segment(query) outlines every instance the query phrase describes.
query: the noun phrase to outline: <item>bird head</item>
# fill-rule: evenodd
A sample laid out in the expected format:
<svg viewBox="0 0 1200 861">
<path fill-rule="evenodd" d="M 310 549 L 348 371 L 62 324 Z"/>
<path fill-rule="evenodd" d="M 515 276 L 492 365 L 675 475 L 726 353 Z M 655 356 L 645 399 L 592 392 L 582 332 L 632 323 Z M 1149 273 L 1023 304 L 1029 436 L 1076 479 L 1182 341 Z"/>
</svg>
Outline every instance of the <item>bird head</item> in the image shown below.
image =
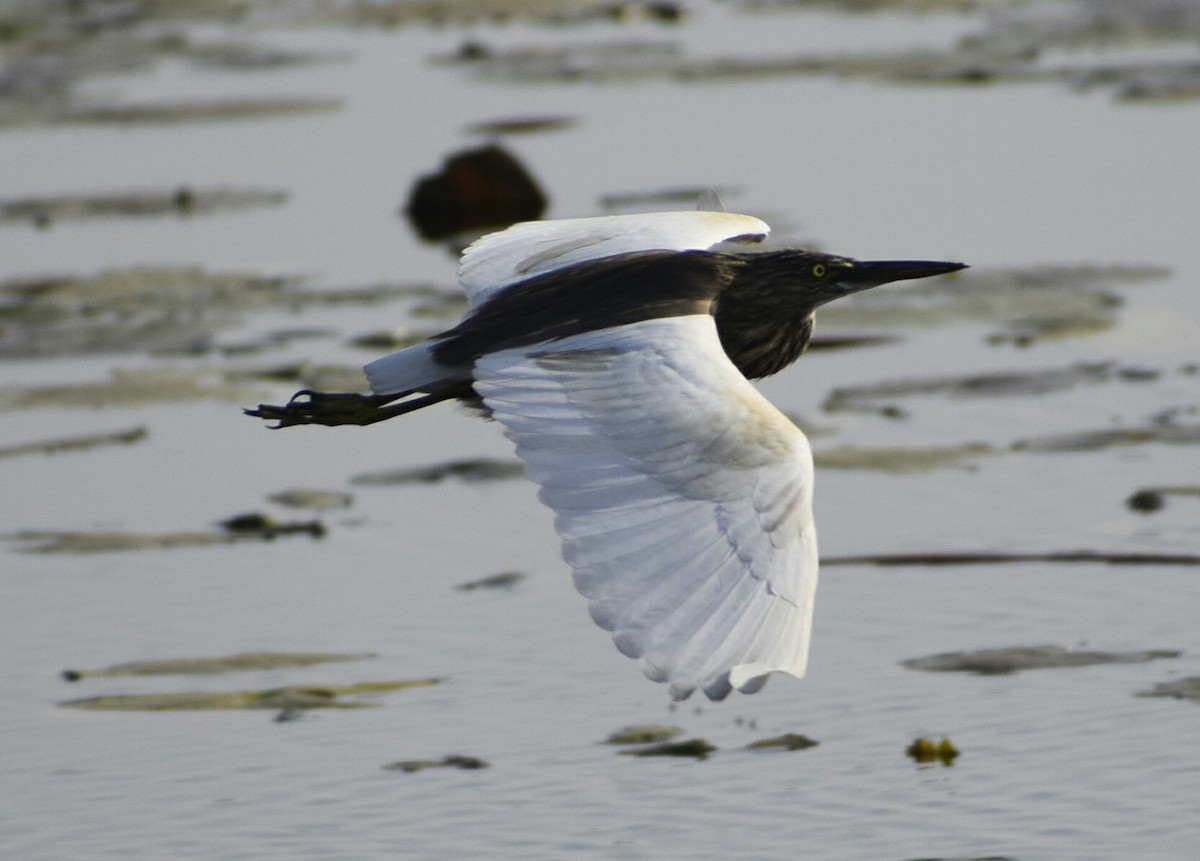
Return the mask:
<svg viewBox="0 0 1200 861">
<path fill-rule="evenodd" d="M 808 251 L 793 250 L 768 253 L 756 256 L 763 258 L 761 264 L 769 274 L 767 278 L 798 301 L 813 310 L 834 300 L 894 281 L 917 279 L 945 274 L 966 268 L 965 264 L 955 262 L 898 260 L 866 261 Z"/>
<path fill-rule="evenodd" d="M 736 255 L 739 265 L 731 282 L 714 301 L 713 310 L 723 347 L 740 371 L 751 379 L 772 375 L 796 360 L 805 350 L 811 337 L 815 310 L 828 302 L 886 283 L 945 274 L 966 268 L 963 263 L 927 261 L 860 261 L 844 257 L 801 250 L 778 251 Z"/>
</svg>

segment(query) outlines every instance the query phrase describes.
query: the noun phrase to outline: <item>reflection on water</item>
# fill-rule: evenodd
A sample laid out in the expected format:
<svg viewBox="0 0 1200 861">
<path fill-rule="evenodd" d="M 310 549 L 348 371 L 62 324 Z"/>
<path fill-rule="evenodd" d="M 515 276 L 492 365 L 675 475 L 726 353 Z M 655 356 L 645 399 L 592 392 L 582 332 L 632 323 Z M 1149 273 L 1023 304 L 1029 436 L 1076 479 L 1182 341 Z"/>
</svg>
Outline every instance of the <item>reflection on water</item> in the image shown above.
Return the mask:
<svg viewBox="0 0 1200 861">
<path fill-rule="evenodd" d="M 1194 814 L 1195 634 L 1197 531 L 1193 495 L 1198 393 L 1194 140 L 1194 9 L 1174 2 L 1006 4 L 904 3 L 885 17 L 840 14 L 863 3 L 620 4 L 474 0 L 448 3 L 21 4 L 0 14 L 0 164 L 12 165 L 0 203 L 0 609 L 6 856 L 27 859 L 419 857 L 773 858 L 805 853 L 822 858 L 1177 858 L 1200 839 Z M 777 243 L 805 240 L 852 256 L 965 259 L 976 267 L 942 286 L 884 289 L 819 317 L 819 331 L 842 348 L 816 351 L 763 388 L 784 410 L 817 419 L 819 517 L 825 568 L 808 677 L 723 703 L 673 707 L 593 629 L 557 553 L 550 522 L 498 429 L 448 407 L 373 428 L 264 430 L 239 410 L 301 389 L 356 390 L 364 361 L 459 316 L 453 253 L 418 241 L 398 215 L 413 181 L 480 139 L 501 138 L 544 184 L 554 217 L 680 205 L 682 189 L 728 189 L 726 204 L 772 220 Z M 1037 660 L 1038 673 L 916 673 L 899 664 L 916 656 Z M 249 533 L 222 528 L 237 511 L 255 511 Z M 278 529 L 320 522 L 323 539 Z"/>
</svg>

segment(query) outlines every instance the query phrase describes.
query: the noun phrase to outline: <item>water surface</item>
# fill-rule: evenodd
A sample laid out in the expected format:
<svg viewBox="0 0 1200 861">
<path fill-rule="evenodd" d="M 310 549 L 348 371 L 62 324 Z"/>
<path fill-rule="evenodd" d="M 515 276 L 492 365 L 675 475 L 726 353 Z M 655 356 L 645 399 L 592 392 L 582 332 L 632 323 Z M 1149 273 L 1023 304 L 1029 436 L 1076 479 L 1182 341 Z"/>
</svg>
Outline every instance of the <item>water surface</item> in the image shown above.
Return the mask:
<svg viewBox="0 0 1200 861">
<path fill-rule="evenodd" d="M 1015 859 L 1186 858 L 1200 839 L 1196 704 L 1133 696 L 1157 683 L 1199 674 L 1195 621 L 1200 592 L 1195 568 L 1090 564 L 826 569 L 820 589 L 808 678 L 774 680 L 758 695 L 676 707 L 593 627 L 558 555 L 550 516 L 523 480 L 352 486 L 359 473 L 513 455 L 498 429 L 445 407 L 366 429 L 268 431 L 240 414 L 241 405 L 287 397 L 301 383 L 248 376 L 245 394 L 86 408 L 66 404 L 0 411 L 3 445 L 145 427 L 136 443 L 0 459 L 0 531 L 202 532 L 245 510 L 326 523 L 328 536 L 107 554 L 32 554 L 5 540 L 0 571 L 4 855 L 14 858 L 755 858 L 894 859 L 997 856 Z M 986 315 L 894 329 L 900 339 L 873 347 L 815 352 L 762 388 L 782 408 L 818 426 L 813 446 L 928 447 L 986 443 L 994 454 L 920 473 L 824 469 L 816 502 L 824 556 L 943 551 L 1200 553 L 1197 500 L 1182 495 L 1148 516 L 1123 503 L 1139 488 L 1200 483 L 1195 445 L 1149 442 L 1078 451 L 1013 450 L 1014 443 L 1058 434 L 1200 422 L 1195 154 L 1200 118 L 1195 102 L 1133 102 L 1051 80 L 969 87 L 890 84 L 873 78 L 777 74 L 693 80 L 659 71 L 628 80 L 509 80 L 440 61 L 474 39 L 492 50 L 665 42 L 689 59 L 944 48 L 986 20 L 949 13 L 864 15 L 697 4 L 680 25 L 626 19 L 551 26 L 534 21 L 398 27 L 171 25 L 198 40 L 250 39 L 284 52 L 333 55 L 329 61 L 233 72 L 172 59 L 81 81 L 81 94 L 130 104 L 247 97 L 335 100 L 341 108 L 219 122 L 15 125 L 0 132 L 5 199 L 222 186 L 287 191 L 286 203 L 203 215 L 0 224 L 0 279 L 96 273 L 145 266 L 201 266 L 205 272 L 304 277 L 314 290 L 397 285 L 453 290 L 453 256 L 420 242 L 397 214 L 411 183 L 453 151 L 480 143 L 471 124 L 520 116 L 571 116 L 573 125 L 503 139 L 546 187 L 553 217 L 600 213 L 605 196 L 684 187 L 726 188 L 726 205 L 771 220 L 779 238 L 859 257 L 965 259 L 976 273 L 1049 264 L 1164 266 L 1166 277 L 1101 285 L 1121 298 L 1109 324 L 1085 336 L 988 342 L 1002 325 Z M 114 370 L 230 373 L 305 361 L 353 368 L 374 355 L 347 343 L 362 333 L 436 325 L 408 315 L 414 300 L 235 308 L 183 354 L 147 348 L 3 359 L 3 391 L 108 382 Z M 351 683 L 431 677 L 441 684 L 380 695 L 377 708 L 314 711 L 278 724 L 267 711 L 80 713 L 56 704 L 81 696 Z M 1144 370 L 1041 394 L 897 397 L 894 412 L 821 410 L 834 389 L 888 381 L 1068 368 L 1082 361 Z M 1046 643 L 1108 651 L 1182 649 L 1179 659 L 983 676 L 911 671 L 898 662 L 931 653 Z M 218 675 L 61 680 L 64 668 L 260 651 L 378 653 L 371 661 Z M 718 749 L 704 760 L 619 756 L 603 739 L 633 723 L 673 723 Z M 293 486 L 353 493 L 353 507 L 314 514 L 273 505 L 266 497 Z M 903 753 L 914 738 L 946 736 L 961 752 L 952 766 L 917 765 Z M 489 768 L 385 771 L 388 762 L 477 755 Z M 746 744 L 792 731 L 820 742 L 801 752 L 746 750 Z M 454 588 L 508 570 L 528 575 L 504 590 Z M 863 331 L 849 311 L 823 330 Z M 316 330 L 247 353 L 281 331 Z"/>
</svg>

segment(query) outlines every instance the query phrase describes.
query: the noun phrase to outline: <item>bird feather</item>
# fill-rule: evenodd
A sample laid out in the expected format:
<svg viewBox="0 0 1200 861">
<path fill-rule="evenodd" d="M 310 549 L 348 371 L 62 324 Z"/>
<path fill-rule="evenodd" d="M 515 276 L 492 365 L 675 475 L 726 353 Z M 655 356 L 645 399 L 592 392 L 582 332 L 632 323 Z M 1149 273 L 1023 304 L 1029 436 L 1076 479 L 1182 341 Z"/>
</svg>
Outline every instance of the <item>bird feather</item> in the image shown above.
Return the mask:
<svg viewBox="0 0 1200 861">
<path fill-rule="evenodd" d="M 647 677 L 668 682 L 670 695 L 679 700 L 699 688 L 716 700 L 733 690 L 754 691 L 771 672 L 804 673 L 817 574 L 816 541 L 811 512 L 812 466 L 810 449 L 802 433 L 739 374 L 721 348 L 711 315 L 691 315 L 654 319 L 571 336 L 551 343 L 504 350 L 481 357 L 474 368 L 476 390 L 513 440 L 531 478 L 541 484 L 541 499 L 554 510 L 565 557 L 598 625 L 611 631 L 620 651 L 639 659 Z"/>
<path fill-rule="evenodd" d="M 769 232 L 769 225 L 753 216 L 711 211 L 682 211 L 676 212 L 646 213 L 521 223 L 483 237 L 467 248 L 462 257 L 458 272 L 459 281 L 474 308 L 505 287 L 533 276 L 579 263 L 631 252 L 654 250 L 703 250 L 725 241 L 760 242 Z"/>
</svg>

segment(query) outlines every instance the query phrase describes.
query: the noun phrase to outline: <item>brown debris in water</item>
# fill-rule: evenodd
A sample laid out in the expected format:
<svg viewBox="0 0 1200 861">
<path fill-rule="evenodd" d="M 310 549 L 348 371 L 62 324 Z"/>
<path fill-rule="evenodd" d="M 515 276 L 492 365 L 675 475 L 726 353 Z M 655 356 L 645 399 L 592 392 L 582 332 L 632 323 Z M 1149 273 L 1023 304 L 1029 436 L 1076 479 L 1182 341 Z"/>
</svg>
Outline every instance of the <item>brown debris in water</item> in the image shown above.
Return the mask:
<svg viewBox="0 0 1200 861">
<path fill-rule="evenodd" d="M 1160 510 L 1166 506 L 1166 497 L 1195 497 L 1200 498 L 1200 486 L 1156 486 L 1139 490 L 1130 496 L 1126 501 L 1127 506 L 1132 510 L 1144 514 L 1152 513 Z"/>
<path fill-rule="evenodd" d="M 236 536 L 258 537 L 264 540 L 272 540 L 279 536 L 295 534 L 307 534 L 314 538 L 324 538 L 327 529 L 322 522 L 318 520 L 303 522 L 280 522 L 259 512 L 251 512 L 237 515 L 223 521 L 219 524 L 229 533 Z"/>
<path fill-rule="evenodd" d="M 466 770 L 476 770 L 490 767 L 489 763 L 478 757 L 463 755 L 448 755 L 439 760 L 410 760 L 393 762 L 382 766 L 383 769 L 401 771 L 407 773 L 413 773 L 434 768 L 456 768 Z"/>
<path fill-rule="evenodd" d="M 417 233 L 426 240 L 438 240 L 473 231 L 502 228 L 517 222 L 539 219 L 546 209 L 547 200 L 539 185 L 517 158 L 497 144 L 489 145 L 455 154 L 446 159 L 440 171 L 420 178 L 411 191 L 404 211 Z"/>
<path fill-rule="evenodd" d="M 483 589 L 489 590 L 510 588 L 527 576 L 520 572 L 510 571 L 490 575 L 479 579 L 458 584 L 455 588 L 460 591 L 473 591 Z"/>
</svg>

